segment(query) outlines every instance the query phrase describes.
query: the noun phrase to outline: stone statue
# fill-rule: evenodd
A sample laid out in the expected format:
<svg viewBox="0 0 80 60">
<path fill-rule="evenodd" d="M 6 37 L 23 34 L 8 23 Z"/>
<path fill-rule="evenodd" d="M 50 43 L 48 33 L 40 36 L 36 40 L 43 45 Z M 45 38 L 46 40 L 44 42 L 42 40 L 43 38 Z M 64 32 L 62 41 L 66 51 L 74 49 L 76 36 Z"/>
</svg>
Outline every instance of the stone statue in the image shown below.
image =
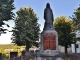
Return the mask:
<svg viewBox="0 0 80 60">
<path fill-rule="evenodd" d="M 43 57 L 40 57 L 43 58 L 43 60 L 54 60 L 55 58 L 57 58 L 58 55 L 59 54 L 59 48 L 58 48 L 58 34 L 57 31 L 54 29 L 54 27 L 53 27 L 53 21 L 54 21 L 53 12 L 52 12 L 52 9 L 50 8 L 50 4 L 49 3 L 46 4 L 46 8 L 44 9 L 44 19 L 45 19 L 44 28 L 43 28 L 43 31 L 41 33 L 40 37 L 41 37 L 40 56 L 46 56 L 47 58 L 44 59 Z M 53 56 L 53 59 L 52 59 Z M 42 59 L 41 60 L 42 60 Z M 61 59 L 60 60 L 61 60 Z"/>
<path fill-rule="evenodd" d="M 47 2 L 46 7 L 44 10 L 44 16 L 45 22 L 44 29 L 49 29 L 53 28 L 53 19 L 54 21 L 53 17 L 53 13 L 51 7 L 50 9 L 50 4 L 48 3 Z"/>
</svg>

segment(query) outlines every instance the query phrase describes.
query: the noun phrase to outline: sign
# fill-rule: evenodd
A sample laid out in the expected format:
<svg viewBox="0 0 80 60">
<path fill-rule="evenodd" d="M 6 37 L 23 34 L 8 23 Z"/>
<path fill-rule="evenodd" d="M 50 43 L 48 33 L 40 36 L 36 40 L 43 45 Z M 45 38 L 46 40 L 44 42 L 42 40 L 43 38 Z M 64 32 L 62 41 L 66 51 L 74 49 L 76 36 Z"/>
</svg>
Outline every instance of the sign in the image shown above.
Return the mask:
<svg viewBox="0 0 80 60">
<path fill-rule="evenodd" d="M 48 49 L 55 50 L 56 50 L 56 36 L 51 33 L 47 33 L 49 34 L 45 34 L 44 37 L 44 50 Z"/>
</svg>

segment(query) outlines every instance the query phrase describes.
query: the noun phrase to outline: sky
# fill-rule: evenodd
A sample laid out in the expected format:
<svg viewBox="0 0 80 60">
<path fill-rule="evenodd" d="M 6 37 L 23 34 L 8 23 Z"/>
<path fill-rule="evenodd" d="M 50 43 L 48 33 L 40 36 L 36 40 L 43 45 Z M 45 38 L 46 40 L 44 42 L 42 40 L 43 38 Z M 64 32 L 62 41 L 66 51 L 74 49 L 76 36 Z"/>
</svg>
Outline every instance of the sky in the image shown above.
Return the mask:
<svg viewBox="0 0 80 60">
<path fill-rule="evenodd" d="M 13 3 L 15 7 L 16 8 L 12 11 L 15 13 L 22 7 L 26 7 L 26 9 L 29 5 L 37 15 L 37 17 L 39 17 L 38 23 L 40 24 L 40 30 L 42 31 L 44 26 L 44 22 L 45 22 L 43 17 L 44 15 L 44 10 L 45 8 L 47 3 L 50 3 L 50 5 L 54 15 L 54 19 L 61 16 L 66 16 L 67 17 L 72 16 L 74 11 L 75 11 L 74 8 L 75 10 L 78 6 L 79 8 L 80 0 L 14 0 L 14 3 Z M 12 40 L 11 39 L 12 32 L 7 32 L 7 34 L 2 34 L 0 37 L 0 44 L 7 44 L 11 43 Z M 10 20 L 12 21 L 5 22 L 7 23 L 11 26 L 7 29 L 12 30 L 12 26 L 13 28 L 15 24 L 14 25 L 14 21 Z M 3 27 L 8 28 L 6 26 Z"/>
</svg>

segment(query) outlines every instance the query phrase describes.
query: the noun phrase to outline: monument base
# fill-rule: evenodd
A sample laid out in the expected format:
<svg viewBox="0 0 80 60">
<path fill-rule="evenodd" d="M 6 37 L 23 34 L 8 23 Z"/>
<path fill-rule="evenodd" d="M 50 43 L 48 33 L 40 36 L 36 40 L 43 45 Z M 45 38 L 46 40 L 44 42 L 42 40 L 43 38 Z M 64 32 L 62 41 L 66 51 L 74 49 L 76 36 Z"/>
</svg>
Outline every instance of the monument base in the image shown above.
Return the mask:
<svg viewBox="0 0 80 60">
<path fill-rule="evenodd" d="M 57 50 L 47 50 L 43 51 L 39 54 L 46 56 L 54 56 L 59 54 L 59 51 Z"/>
<path fill-rule="evenodd" d="M 40 54 L 46 56 L 54 56 L 59 54 L 58 39 L 58 35 L 56 31 L 52 29 L 53 30 L 44 30 L 41 34 L 41 45 Z M 55 37 L 54 38 L 54 36 L 55 36 Z M 45 40 L 46 40 L 46 41 L 45 42 Z M 48 48 L 48 49 L 47 50 L 47 48 Z M 49 50 L 49 48 L 50 48 L 50 49 Z"/>
</svg>

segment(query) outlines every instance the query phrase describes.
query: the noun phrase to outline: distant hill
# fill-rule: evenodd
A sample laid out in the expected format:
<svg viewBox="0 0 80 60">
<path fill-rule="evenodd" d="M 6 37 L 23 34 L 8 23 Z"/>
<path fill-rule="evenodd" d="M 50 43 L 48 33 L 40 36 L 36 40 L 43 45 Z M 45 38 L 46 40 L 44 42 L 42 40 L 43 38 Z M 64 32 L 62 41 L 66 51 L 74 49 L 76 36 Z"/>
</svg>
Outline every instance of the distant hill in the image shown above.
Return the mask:
<svg viewBox="0 0 80 60">
<path fill-rule="evenodd" d="M 20 47 L 18 46 L 13 43 L 10 44 L 0 44 L 0 48 L 7 49 L 7 48 L 11 49 L 16 47 Z"/>
<path fill-rule="evenodd" d="M 8 48 L 12 48 L 16 46 L 16 45 L 12 43 L 10 44 L 0 44 L 0 48 L 5 48 L 3 49 Z"/>
</svg>

